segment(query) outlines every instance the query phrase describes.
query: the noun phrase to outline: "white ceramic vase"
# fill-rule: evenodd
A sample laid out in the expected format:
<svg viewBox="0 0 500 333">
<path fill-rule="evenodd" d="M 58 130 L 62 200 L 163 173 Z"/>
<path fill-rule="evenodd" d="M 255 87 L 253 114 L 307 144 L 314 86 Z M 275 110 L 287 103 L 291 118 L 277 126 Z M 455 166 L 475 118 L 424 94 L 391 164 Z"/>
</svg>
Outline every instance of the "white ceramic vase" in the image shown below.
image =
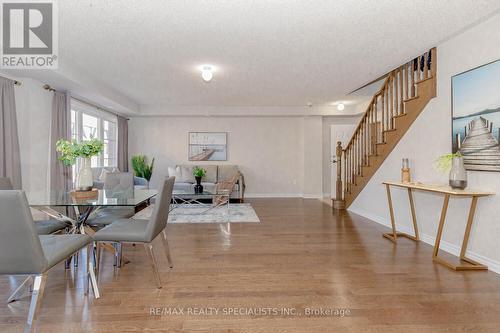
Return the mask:
<svg viewBox="0 0 500 333">
<path fill-rule="evenodd" d="M 93 179 L 91 167 L 91 158 L 81 158 L 80 161 L 80 166 L 76 179 L 76 184 L 75 186 L 77 191 L 89 191 L 92 189 L 93 185 Z"/>
</svg>

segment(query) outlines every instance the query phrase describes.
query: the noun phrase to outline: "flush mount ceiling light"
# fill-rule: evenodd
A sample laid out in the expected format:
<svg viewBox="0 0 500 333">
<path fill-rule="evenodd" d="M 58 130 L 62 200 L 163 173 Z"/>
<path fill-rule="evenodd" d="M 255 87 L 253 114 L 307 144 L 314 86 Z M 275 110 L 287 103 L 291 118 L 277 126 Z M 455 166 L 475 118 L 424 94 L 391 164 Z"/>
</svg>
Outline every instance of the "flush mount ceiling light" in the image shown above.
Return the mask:
<svg viewBox="0 0 500 333">
<path fill-rule="evenodd" d="M 206 82 L 210 82 L 212 80 L 213 76 L 214 67 L 211 65 L 204 65 L 200 67 L 202 79 Z"/>
<path fill-rule="evenodd" d="M 342 111 L 345 109 L 345 105 L 343 103 L 339 103 L 337 106 L 337 110 Z"/>
</svg>

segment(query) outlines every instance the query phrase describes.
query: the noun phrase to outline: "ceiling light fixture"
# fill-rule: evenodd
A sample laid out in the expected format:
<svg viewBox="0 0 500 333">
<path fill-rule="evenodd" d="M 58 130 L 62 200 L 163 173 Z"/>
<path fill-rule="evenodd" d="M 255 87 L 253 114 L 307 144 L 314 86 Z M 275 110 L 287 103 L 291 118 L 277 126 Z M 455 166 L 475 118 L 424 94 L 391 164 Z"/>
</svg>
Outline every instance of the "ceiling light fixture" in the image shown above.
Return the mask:
<svg viewBox="0 0 500 333">
<path fill-rule="evenodd" d="M 345 105 L 343 103 L 339 103 L 337 106 L 337 108 L 339 111 L 343 111 L 345 109 Z"/>
<path fill-rule="evenodd" d="M 201 74 L 202 78 L 205 82 L 209 82 L 211 81 L 213 77 L 213 72 L 214 70 L 213 66 L 209 65 L 205 65 L 201 66 Z"/>
</svg>

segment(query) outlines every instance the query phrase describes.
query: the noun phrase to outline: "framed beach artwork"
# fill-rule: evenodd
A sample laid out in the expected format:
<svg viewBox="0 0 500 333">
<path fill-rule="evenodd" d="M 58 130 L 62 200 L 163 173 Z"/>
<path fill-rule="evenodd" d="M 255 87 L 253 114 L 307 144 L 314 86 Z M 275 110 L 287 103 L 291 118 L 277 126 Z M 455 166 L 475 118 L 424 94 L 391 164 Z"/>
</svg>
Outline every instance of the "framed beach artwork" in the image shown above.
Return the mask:
<svg viewBox="0 0 500 333">
<path fill-rule="evenodd" d="M 486 171 L 500 171 L 500 149 L 499 145 L 500 137 L 500 60 L 499 60 L 451 77 L 452 79 L 452 149 L 454 153 L 459 152 L 464 156 L 464 163 L 467 170 Z"/>
<path fill-rule="evenodd" d="M 188 160 L 191 161 L 227 161 L 227 132 L 190 132 L 189 137 Z"/>
</svg>

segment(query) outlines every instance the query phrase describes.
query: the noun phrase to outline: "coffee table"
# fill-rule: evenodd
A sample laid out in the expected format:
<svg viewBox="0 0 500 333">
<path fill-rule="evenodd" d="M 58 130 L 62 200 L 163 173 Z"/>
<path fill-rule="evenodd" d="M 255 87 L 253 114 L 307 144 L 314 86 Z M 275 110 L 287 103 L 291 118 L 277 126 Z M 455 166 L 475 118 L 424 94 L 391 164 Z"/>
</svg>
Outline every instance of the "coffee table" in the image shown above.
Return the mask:
<svg viewBox="0 0 500 333">
<path fill-rule="evenodd" d="M 183 190 L 173 190 L 172 195 L 172 200 L 174 205 L 171 205 L 170 211 L 180 207 L 187 208 L 192 206 L 197 207 L 201 205 L 207 207 L 207 209 L 201 212 L 196 213 L 198 214 L 203 214 L 215 208 L 220 207 L 226 205 L 227 209 L 227 215 L 229 216 L 230 190 L 228 190 L 204 191 L 200 193 L 195 193 L 191 191 Z M 207 200 L 212 201 L 209 203 L 205 203 L 200 200 Z"/>
</svg>

